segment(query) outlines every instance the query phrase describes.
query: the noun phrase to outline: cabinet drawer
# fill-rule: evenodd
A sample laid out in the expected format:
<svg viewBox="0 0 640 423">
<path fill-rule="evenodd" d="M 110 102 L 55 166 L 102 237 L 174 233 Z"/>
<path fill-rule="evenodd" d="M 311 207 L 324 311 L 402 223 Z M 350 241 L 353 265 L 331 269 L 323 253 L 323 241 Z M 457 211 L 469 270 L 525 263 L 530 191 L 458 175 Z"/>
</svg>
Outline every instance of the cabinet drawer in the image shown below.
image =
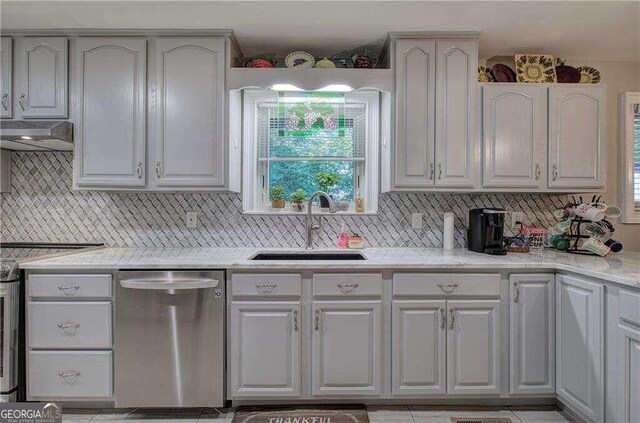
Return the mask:
<svg viewBox="0 0 640 423">
<path fill-rule="evenodd" d="M 111 302 L 29 302 L 27 307 L 28 319 L 28 336 L 29 348 L 112 348 L 112 331 Z"/>
<path fill-rule="evenodd" d="M 619 299 L 619 310 L 620 318 L 626 321 L 640 326 L 640 293 L 636 293 L 627 291 L 620 290 Z"/>
<path fill-rule="evenodd" d="M 393 294 L 399 296 L 485 296 L 500 296 L 500 274 L 406 274 L 394 274 L 393 281 Z"/>
<path fill-rule="evenodd" d="M 71 351 L 66 352 L 54 351 L 30 351 L 29 357 L 27 383 L 28 397 L 49 398 L 108 398 L 112 396 L 112 351 L 87 351 L 83 352 Z"/>
<path fill-rule="evenodd" d="M 313 292 L 314 296 L 382 296 L 382 274 L 315 274 L 313 277 Z"/>
<path fill-rule="evenodd" d="M 234 274 L 232 278 L 231 291 L 233 297 L 243 296 L 262 297 L 272 297 L 293 296 L 297 297 L 301 296 L 301 274 Z"/>
<path fill-rule="evenodd" d="M 28 279 L 28 292 L 30 298 L 112 298 L 112 276 L 109 274 L 29 274 Z"/>
</svg>

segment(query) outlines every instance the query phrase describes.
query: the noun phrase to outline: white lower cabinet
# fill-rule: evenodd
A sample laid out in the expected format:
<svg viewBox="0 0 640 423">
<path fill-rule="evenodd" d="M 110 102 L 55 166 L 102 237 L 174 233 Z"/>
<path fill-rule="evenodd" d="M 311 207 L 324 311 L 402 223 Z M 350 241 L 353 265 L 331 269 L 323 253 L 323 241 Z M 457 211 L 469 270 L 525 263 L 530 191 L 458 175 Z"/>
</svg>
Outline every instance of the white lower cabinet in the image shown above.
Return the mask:
<svg viewBox="0 0 640 423">
<path fill-rule="evenodd" d="M 447 302 L 448 312 L 447 367 L 447 394 L 491 394 L 500 392 L 500 345 L 499 300 L 457 300 Z"/>
<path fill-rule="evenodd" d="M 392 322 L 392 341 L 393 345 L 392 358 L 392 394 L 397 395 L 425 395 L 429 394 L 444 395 L 446 391 L 446 336 L 447 332 L 446 305 L 446 300 L 426 300 L 422 301 L 402 300 L 393 301 Z"/>
<path fill-rule="evenodd" d="M 621 323 L 618 327 L 618 393 L 618 418 L 620 423 L 635 423 L 640 422 L 640 327 L 632 328 Z"/>
<path fill-rule="evenodd" d="M 557 275 L 556 280 L 556 376 L 557 392 L 559 399 L 592 420 L 598 422 L 604 422 L 604 286 L 578 277 L 563 275 Z"/>
<path fill-rule="evenodd" d="M 312 361 L 313 377 L 312 395 L 316 396 L 359 395 L 379 395 L 381 391 L 381 338 L 382 334 L 381 301 L 313 301 L 313 310 Z"/>
<path fill-rule="evenodd" d="M 510 394 L 555 394 L 555 331 L 554 274 L 511 274 L 510 280 Z"/>
<path fill-rule="evenodd" d="M 239 302 L 231 304 L 231 331 L 230 338 L 232 353 L 231 367 L 232 377 L 231 394 L 236 397 L 296 397 L 300 395 L 300 361 L 301 351 L 300 302 L 274 302 L 262 301 L 260 302 Z"/>
</svg>

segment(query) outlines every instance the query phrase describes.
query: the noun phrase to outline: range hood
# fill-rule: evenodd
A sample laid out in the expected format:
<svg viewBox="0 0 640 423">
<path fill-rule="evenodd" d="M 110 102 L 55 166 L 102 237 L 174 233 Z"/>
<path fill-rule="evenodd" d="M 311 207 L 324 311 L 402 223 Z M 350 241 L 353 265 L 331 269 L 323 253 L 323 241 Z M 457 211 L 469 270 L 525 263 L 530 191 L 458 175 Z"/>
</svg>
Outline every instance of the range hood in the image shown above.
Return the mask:
<svg viewBox="0 0 640 423">
<path fill-rule="evenodd" d="M 66 121 L 0 121 L 0 148 L 10 150 L 33 151 L 69 151 L 73 150 L 73 124 Z"/>
</svg>

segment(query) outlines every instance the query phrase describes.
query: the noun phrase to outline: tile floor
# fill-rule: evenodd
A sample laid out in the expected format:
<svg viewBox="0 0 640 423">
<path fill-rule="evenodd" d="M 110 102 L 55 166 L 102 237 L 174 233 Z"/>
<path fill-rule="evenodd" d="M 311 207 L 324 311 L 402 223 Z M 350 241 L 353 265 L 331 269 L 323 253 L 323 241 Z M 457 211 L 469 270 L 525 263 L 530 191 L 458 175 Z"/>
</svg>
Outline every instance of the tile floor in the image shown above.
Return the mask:
<svg viewBox="0 0 640 423">
<path fill-rule="evenodd" d="M 450 423 L 450 417 L 509 417 L 513 423 L 569 423 L 554 407 L 472 407 L 416 406 L 367 406 L 370 423 Z M 233 409 L 205 409 L 197 408 L 180 410 L 146 409 L 106 409 L 102 410 L 76 409 L 63 410 L 63 423 L 88 423 L 105 422 L 112 423 L 124 421 L 131 423 L 137 421 L 141 423 L 196 423 L 200 422 L 221 423 L 231 423 L 233 416 Z"/>
</svg>

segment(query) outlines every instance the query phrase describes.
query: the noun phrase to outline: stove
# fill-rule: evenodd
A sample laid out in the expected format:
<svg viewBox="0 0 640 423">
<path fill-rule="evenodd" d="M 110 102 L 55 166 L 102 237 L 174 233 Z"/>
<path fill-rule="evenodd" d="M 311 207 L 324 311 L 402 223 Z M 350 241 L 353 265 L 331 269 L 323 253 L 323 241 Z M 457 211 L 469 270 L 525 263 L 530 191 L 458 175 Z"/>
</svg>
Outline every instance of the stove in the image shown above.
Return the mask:
<svg viewBox="0 0 640 423">
<path fill-rule="evenodd" d="M 102 247 L 103 243 L 13 243 L 0 243 L 0 402 L 24 401 L 26 397 L 25 386 L 25 365 L 24 290 L 24 272 L 20 272 L 20 263 L 81 252 Z"/>
</svg>

